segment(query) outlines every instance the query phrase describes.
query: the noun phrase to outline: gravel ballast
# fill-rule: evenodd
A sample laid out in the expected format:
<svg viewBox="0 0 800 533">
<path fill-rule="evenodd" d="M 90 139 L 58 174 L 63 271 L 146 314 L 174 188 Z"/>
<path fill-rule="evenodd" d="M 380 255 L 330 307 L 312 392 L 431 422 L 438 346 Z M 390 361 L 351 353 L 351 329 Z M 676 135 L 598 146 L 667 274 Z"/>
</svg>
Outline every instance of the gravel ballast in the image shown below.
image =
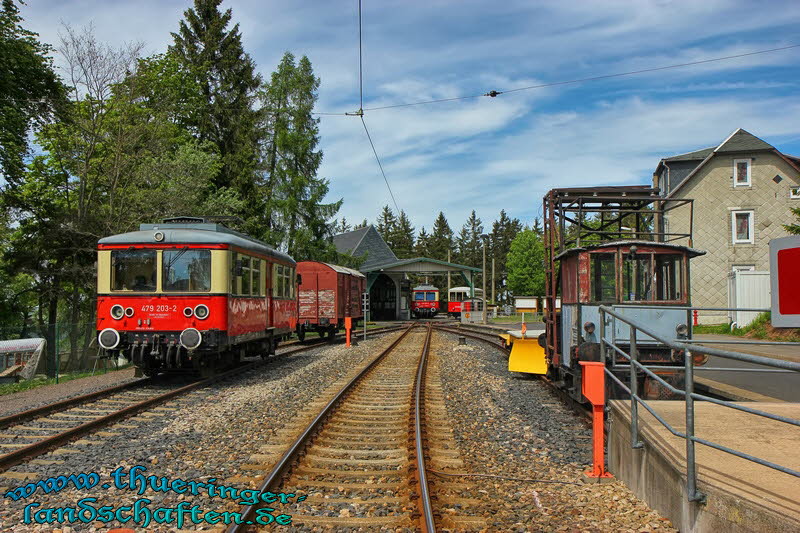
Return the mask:
<svg viewBox="0 0 800 533">
<path fill-rule="evenodd" d="M 459 478 L 461 483 L 474 484 L 476 494 L 483 494 L 493 502 L 481 513 L 491 525 L 491 529 L 500 531 L 674 531 L 669 521 L 658 515 L 617 480 L 606 484 L 584 484 L 582 473 L 591 467 L 591 431 L 584 421 L 561 402 L 544 382 L 508 372 L 506 355 L 478 341 L 468 340 L 466 346 L 458 346 L 454 334 L 438 334 L 434 339 L 434 346 L 439 356 L 445 400 L 466 472 L 529 480 L 560 481 L 575 484 L 559 484 L 474 477 Z"/>
</svg>

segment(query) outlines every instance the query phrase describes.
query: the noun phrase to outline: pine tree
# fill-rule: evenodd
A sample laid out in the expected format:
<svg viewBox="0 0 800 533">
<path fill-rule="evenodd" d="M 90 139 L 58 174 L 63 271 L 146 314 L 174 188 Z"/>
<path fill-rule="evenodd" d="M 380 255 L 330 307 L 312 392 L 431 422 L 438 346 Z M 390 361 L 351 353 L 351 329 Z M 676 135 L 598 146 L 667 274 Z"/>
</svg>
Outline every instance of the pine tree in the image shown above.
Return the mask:
<svg viewBox="0 0 800 533">
<path fill-rule="evenodd" d="M 396 256 L 401 259 L 409 258 L 413 257 L 414 247 L 414 229 L 405 213 L 402 209 L 391 234 L 392 238 L 392 248 Z"/>
<path fill-rule="evenodd" d="M 433 258 L 430 254 L 430 241 L 431 237 L 423 226 L 420 231 L 415 244 L 414 250 L 414 254 L 418 257 L 429 257 Z"/>
<path fill-rule="evenodd" d="M 492 224 L 492 231 L 490 235 L 490 247 L 487 253 L 487 270 L 491 262 L 488 257 L 495 257 L 495 293 L 499 301 L 505 303 L 509 303 L 506 293 L 503 288 L 507 286 L 507 273 L 506 258 L 510 250 L 511 244 L 515 237 L 521 230 L 522 226 L 518 219 L 510 219 L 504 210 L 501 210 L 499 218 Z"/>
<path fill-rule="evenodd" d="M 355 230 L 367 227 L 368 226 L 368 222 L 366 218 L 364 218 L 361 223 L 357 223 L 354 227 L 353 225 L 353 230 Z"/>
<path fill-rule="evenodd" d="M 454 245 L 453 236 L 453 232 L 447 220 L 441 211 L 435 220 L 428 247 L 429 253 L 431 258 L 446 261 L 448 257 L 448 251 L 452 251 Z M 454 254 L 451 254 L 451 259 L 455 260 Z"/>
<path fill-rule="evenodd" d="M 267 149 L 268 176 L 260 184 L 265 194 L 266 224 L 271 231 L 267 236 L 274 243 L 283 245 L 290 255 L 310 259 L 329 255 L 327 236 L 332 232 L 330 220 L 334 218 L 342 203 L 341 199 L 332 203 L 322 203 L 329 190 L 329 181 L 316 176 L 324 154 L 317 148 L 319 141 L 319 119 L 312 116 L 320 80 L 314 75 L 310 61 L 304 56 L 295 64 L 294 56 L 287 51 L 265 92 L 265 114 L 269 115 L 272 127 Z M 274 107 L 278 103 L 286 107 Z"/>
<path fill-rule="evenodd" d="M 255 71 L 255 64 L 243 48 L 238 24 L 227 30 L 232 17 L 231 8 L 222 13 L 219 8 L 222 0 L 194 0 L 194 7 L 186 10 L 177 33 L 172 33 L 174 42 L 169 51 L 176 55 L 186 69 L 193 73 L 204 99 L 185 121 L 200 142 L 210 141 L 217 147 L 221 161 L 221 168 L 213 183 L 219 188 L 232 186 L 243 197 L 253 197 L 260 131 L 258 127 L 259 112 L 256 108 L 256 93 L 261 84 L 261 78 Z"/>
<path fill-rule="evenodd" d="M 340 222 L 334 224 L 333 228 L 334 234 L 338 234 L 345 233 L 351 231 L 351 227 L 347 222 L 345 217 L 342 217 Z"/>
<path fill-rule="evenodd" d="M 379 217 L 378 217 L 376 229 L 390 248 L 394 249 L 393 242 L 395 227 L 397 223 L 397 219 L 390 207 L 387 204 L 383 209 Z"/>
</svg>

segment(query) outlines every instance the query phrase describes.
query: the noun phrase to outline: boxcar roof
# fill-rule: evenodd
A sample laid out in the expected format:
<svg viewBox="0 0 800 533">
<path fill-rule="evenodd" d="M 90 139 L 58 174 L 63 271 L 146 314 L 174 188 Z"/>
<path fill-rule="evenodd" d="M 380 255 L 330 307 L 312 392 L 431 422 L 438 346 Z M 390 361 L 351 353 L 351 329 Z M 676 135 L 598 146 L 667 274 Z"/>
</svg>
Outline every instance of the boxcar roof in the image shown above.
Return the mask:
<svg viewBox="0 0 800 533">
<path fill-rule="evenodd" d="M 226 228 L 226 232 L 215 229 L 220 226 L 216 224 L 198 224 L 194 226 L 208 226 L 208 228 L 203 227 L 185 228 L 175 228 L 168 224 L 156 224 L 152 225 L 144 225 L 142 230 L 114 235 L 98 240 L 98 245 L 127 245 L 146 244 L 157 245 L 194 244 L 198 245 L 211 244 L 223 244 L 239 248 L 294 264 L 294 259 L 262 242 L 245 235 Z M 160 242 L 156 240 L 154 235 L 158 232 L 163 233 L 164 237 Z"/>
<path fill-rule="evenodd" d="M 613 248 L 623 246 L 640 246 L 654 248 L 660 248 L 669 249 L 686 253 L 687 257 L 694 257 L 704 255 L 705 251 L 692 248 L 672 243 L 659 242 L 639 240 L 621 240 L 617 241 L 588 245 L 569 249 L 557 255 L 554 259 L 557 260 L 569 255 L 576 254 L 583 251 L 587 251 L 605 248 Z"/>
<path fill-rule="evenodd" d="M 336 265 L 319 261 L 303 261 L 297 264 L 299 268 L 302 263 L 313 263 L 325 266 L 339 273 L 348 274 L 357 277 L 365 278 L 366 276 L 360 272 L 354 269 L 338 265 Z"/>
</svg>

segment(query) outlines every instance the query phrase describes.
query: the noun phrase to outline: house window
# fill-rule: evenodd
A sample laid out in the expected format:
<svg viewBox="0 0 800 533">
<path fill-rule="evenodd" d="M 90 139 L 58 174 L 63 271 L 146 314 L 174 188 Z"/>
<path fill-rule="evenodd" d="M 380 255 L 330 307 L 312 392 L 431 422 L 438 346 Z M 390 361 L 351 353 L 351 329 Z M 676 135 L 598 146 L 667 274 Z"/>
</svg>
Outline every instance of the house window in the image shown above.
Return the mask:
<svg viewBox="0 0 800 533">
<path fill-rule="evenodd" d="M 751 186 L 751 159 L 735 159 L 733 163 L 734 177 L 734 187 Z"/>
<path fill-rule="evenodd" d="M 793 199 L 800 199 L 800 187 L 794 187 L 790 188 L 790 198 Z"/>
<path fill-rule="evenodd" d="M 754 213 L 751 209 L 750 211 L 732 211 L 731 215 L 732 219 L 732 240 L 733 244 L 754 243 Z"/>
</svg>

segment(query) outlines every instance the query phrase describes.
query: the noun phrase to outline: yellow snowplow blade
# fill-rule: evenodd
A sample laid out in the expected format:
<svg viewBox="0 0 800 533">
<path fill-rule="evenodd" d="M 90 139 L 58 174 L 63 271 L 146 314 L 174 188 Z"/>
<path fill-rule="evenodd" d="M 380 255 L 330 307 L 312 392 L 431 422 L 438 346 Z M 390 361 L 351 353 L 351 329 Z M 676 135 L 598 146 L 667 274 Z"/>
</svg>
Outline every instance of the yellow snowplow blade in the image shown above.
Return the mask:
<svg viewBox="0 0 800 533">
<path fill-rule="evenodd" d="M 537 337 L 527 338 L 514 338 L 508 365 L 508 370 L 512 372 L 519 372 L 543 375 L 547 373 L 547 366 L 544 348 L 539 345 Z"/>
</svg>

